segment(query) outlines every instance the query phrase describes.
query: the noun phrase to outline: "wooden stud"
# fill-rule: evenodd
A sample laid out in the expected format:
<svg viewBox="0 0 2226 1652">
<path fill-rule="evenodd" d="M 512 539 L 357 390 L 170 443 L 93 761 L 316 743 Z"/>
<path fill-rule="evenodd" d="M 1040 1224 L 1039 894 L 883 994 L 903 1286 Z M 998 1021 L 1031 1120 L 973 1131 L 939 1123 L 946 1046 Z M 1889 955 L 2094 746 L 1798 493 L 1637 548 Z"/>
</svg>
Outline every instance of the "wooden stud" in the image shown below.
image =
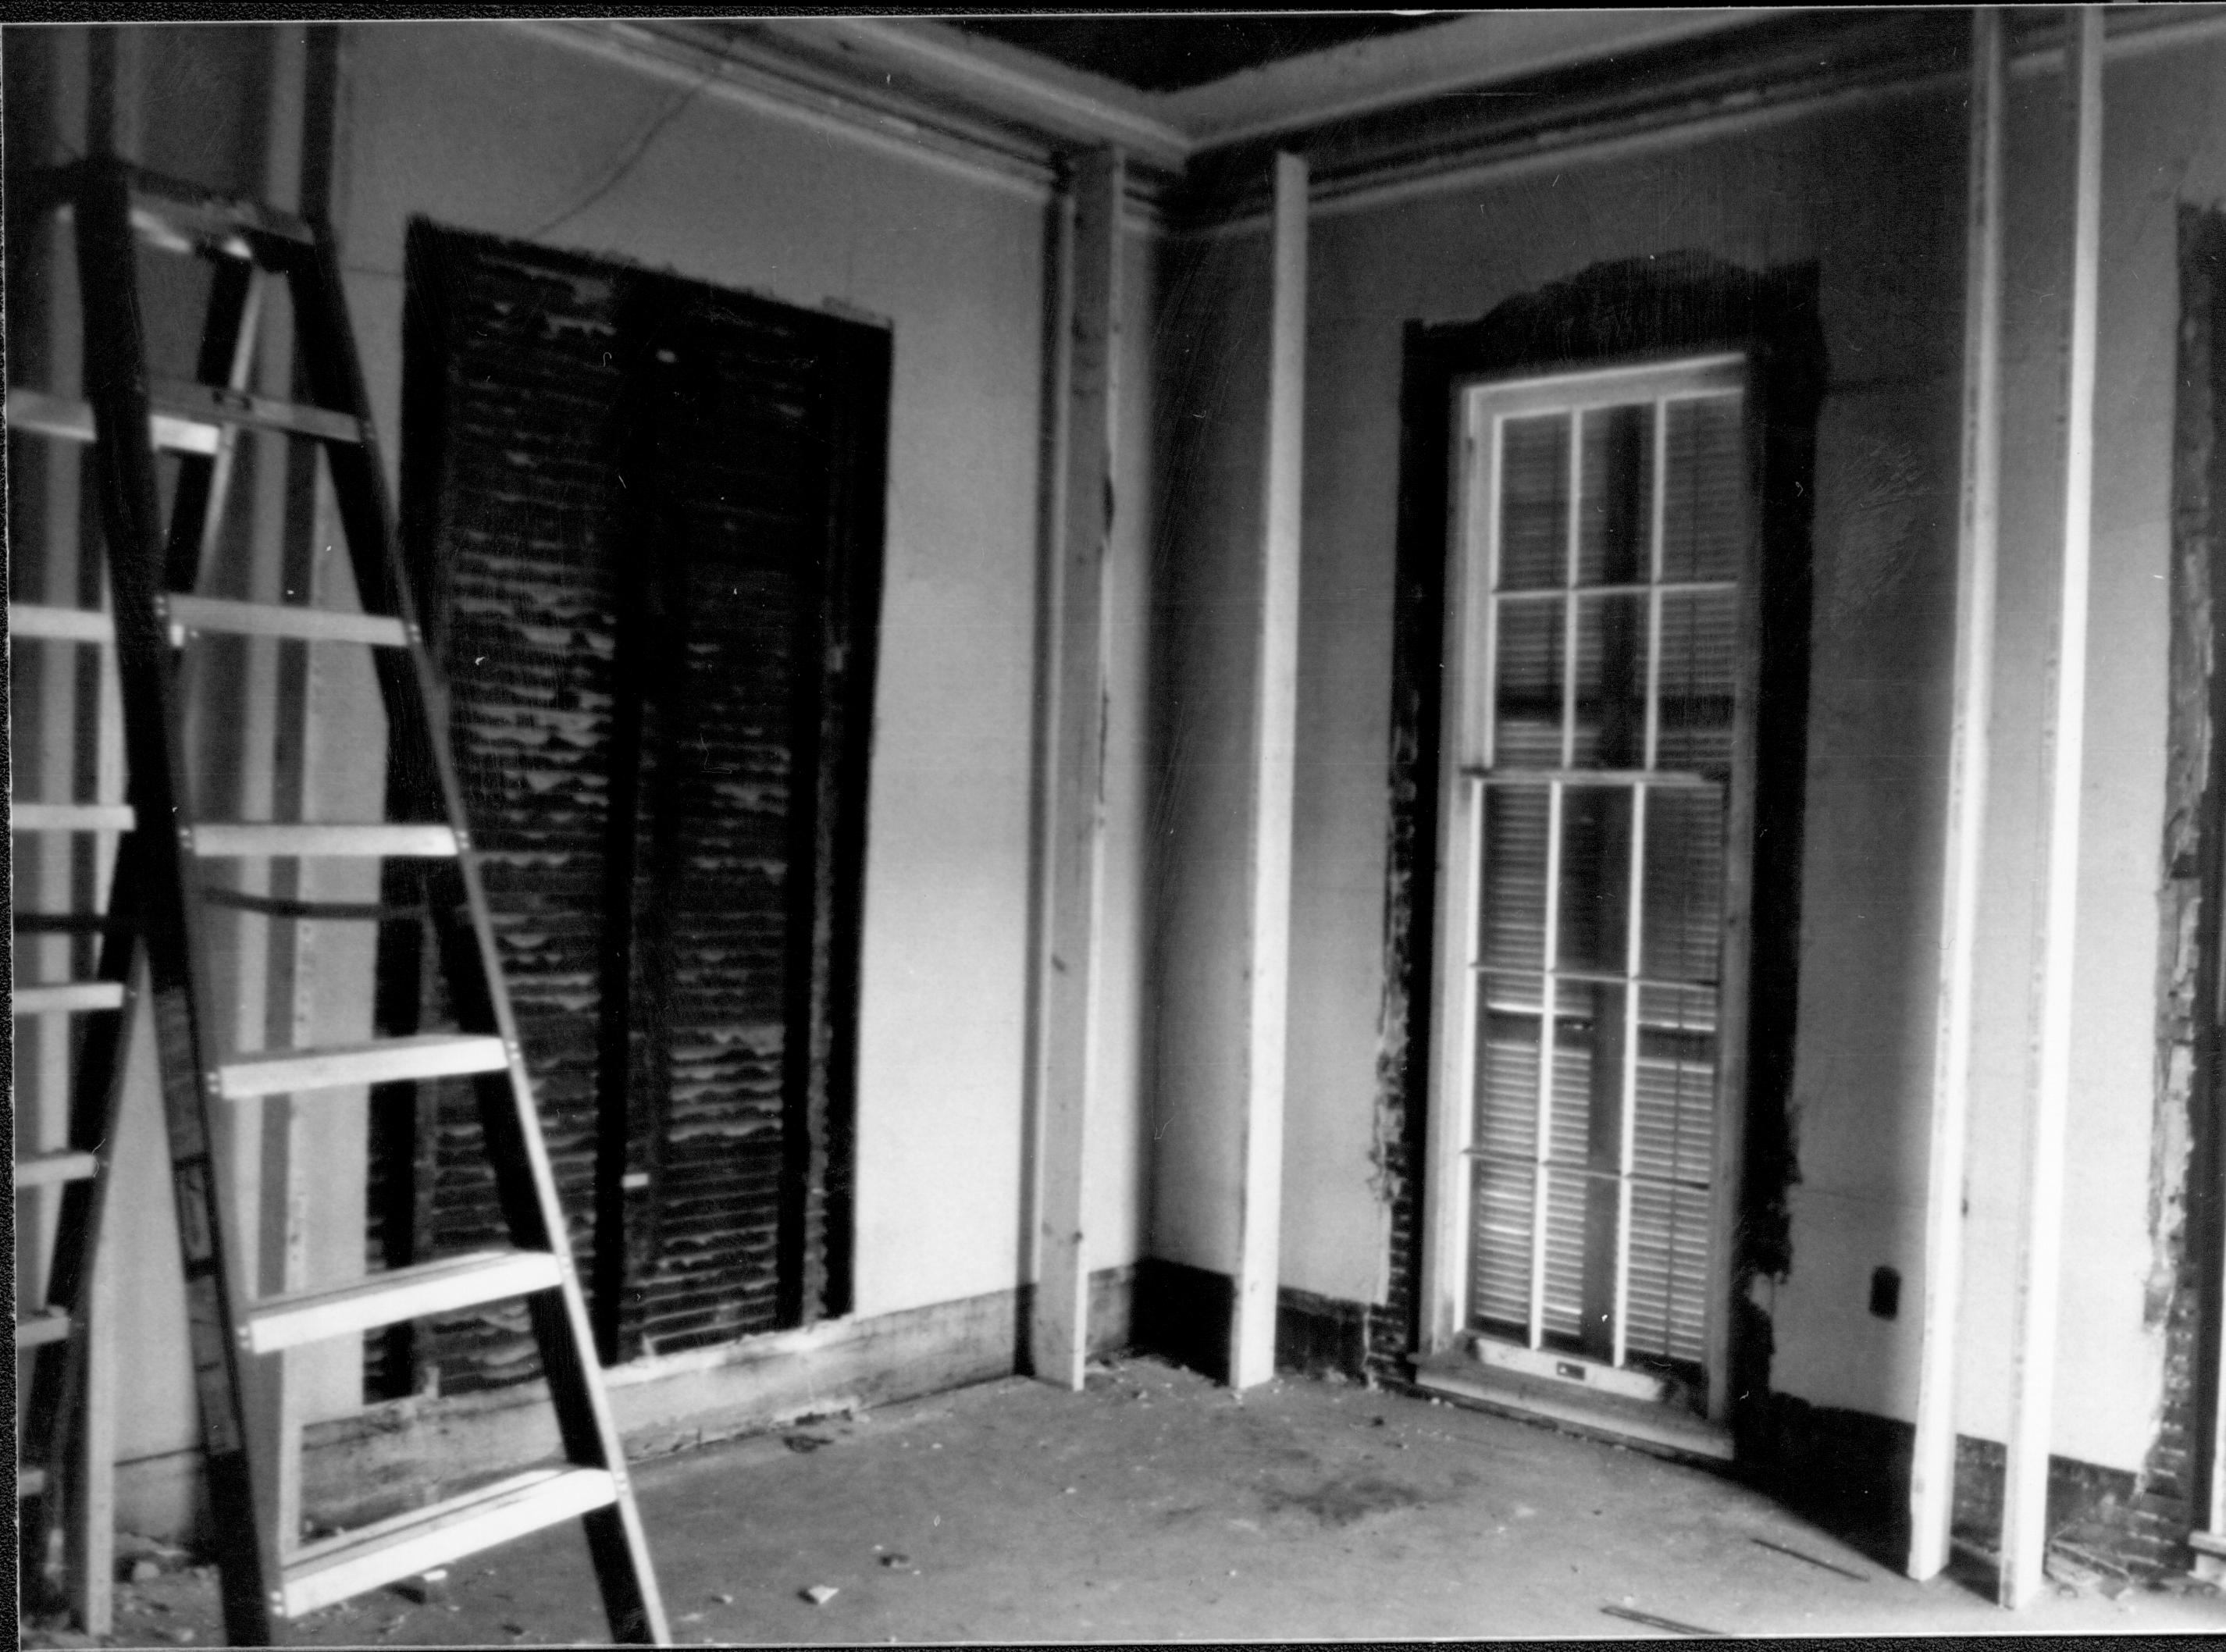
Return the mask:
<svg viewBox="0 0 2226 1652">
<path fill-rule="evenodd" d="M 1910 1488 L 1911 1538 L 1905 1570 L 1920 1582 L 1938 1574 L 1948 1564 L 1954 1487 L 1957 1362 L 1975 969 L 1988 789 L 2000 486 L 2005 24 L 2001 12 L 1984 7 L 1974 10 L 1970 98 L 1962 467 L 1954 679 L 1928 1162 L 1916 1435 Z"/>
<path fill-rule="evenodd" d="M 1297 677 L 1306 329 L 1308 167 L 1302 156 L 1280 153 L 1274 162 L 1269 357 L 1262 490 L 1260 603 L 1252 753 L 1253 820 L 1250 851 L 1248 994 L 1236 1299 L 1230 1361 L 1230 1385 L 1240 1390 L 1273 1377 L 1280 1266 Z"/>
<path fill-rule="evenodd" d="M 1088 1124 L 1097 1075 L 1105 809 L 1106 585 L 1113 512 L 1113 458 L 1119 384 L 1121 217 L 1127 169 L 1122 152 L 1109 146 L 1082 156 L 1075 164 L 1068 279 L 1062 500 L 1052 575 L 1052 797 L 1050 804 L 1042 987 L 1044 1067 L 1040 1121 L 1037 1268 L 1028 1337 L 1033 1370 L 1042 1380 L 1077 1391 L 1083 1387 L 1088 1343 Z"/>
<path fill-rule="evenodd" d="M 2035 1007 L 2036 1071 L 2026 1146 L 1999 1598 L 2007 1608 L 2030 1605 L 2044 1588 L 2047 1489 L 2058 1318 L 2065 1148 L 2071 1045 L 2089 585 L 2102 173 L 2102 22 L 2101 8 L 2089 4 L 2068 14 L 2067 106 L 2074 160 L 2070 297 L 2064 352 L 2063 524 L 2058 598 L 2043 749 L 2048 803 Z"/>
</svg>

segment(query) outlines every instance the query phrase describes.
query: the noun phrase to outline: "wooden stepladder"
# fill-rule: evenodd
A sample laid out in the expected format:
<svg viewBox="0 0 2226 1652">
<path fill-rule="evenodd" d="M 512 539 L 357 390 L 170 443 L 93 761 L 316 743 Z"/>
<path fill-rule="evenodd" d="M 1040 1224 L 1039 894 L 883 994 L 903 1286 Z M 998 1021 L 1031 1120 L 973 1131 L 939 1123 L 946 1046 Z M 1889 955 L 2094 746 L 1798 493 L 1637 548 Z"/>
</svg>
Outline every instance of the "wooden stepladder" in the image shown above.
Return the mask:
<svg viewBox="0 0 2226 1652">
<path fill-rule="evenodd" d="M 614 1640 L 665 1644 L 665 1618 L 597 1362 L 448 749 L 441 689 L 416 621 L 328 228 L 99 157 L 16 186 L 73 219 L 84 333 L 84 405 L 11 392 L 10 424 L 82 442 L 88 435 L 107 551 L 112 626 L 88 609 L 62 620 L 14 607 L 10 620 L 112 633 L 120 692 L 128 800 L 99 980 L 102 1007 L 123 1004 L 139 956 L 153 1026 L 226 1630 L 235 1644 L 270 1643 L 284 1620 L 570 1518 L 582 1518 Z M 526 1304 L 555 1411 L 563 1459 L 386 1521 L 307 1542 L 280 1513 L 282 1465 L 247 1397 L 283 1379 L 272 1365 L 288 1349 L 511 1299 Z M 222 1109 L 237 1102 L 455 1075 L 473 1076 L 489 1164 L 508 1227 L 510 1245 L 374 1274 L 343 1286 L 254 1297 L 230 1250 L 242 1223 L 212 1143 Z M 232 1052 L 215 1015 L 206 906 L 222 899 L 207 862 L 372 858 L 410 869 L 459 1030 L 335 1047 Z M 178 671 L 198 637 L 248 635 L 368 647 L 388 726 L 387 819 L 346 823 L 204 819 L 198 812 Z M 195 594 L 200 567 L 219 518 L 233 435 L 243 428 L 281 431 L 322 451 L 361 611 L 235 601 Z M 156 379 L 149 372 L 137 260 L 142 246 L 199 257 L 213 265 L 194 381 Z M 112 1140 L 123 1015 L 91 1026 L 73 1087 L 73 1151 Z M 251 394 L 251 371 L 267 283 L 285 283 L 307 405 Z M 92 1277 L 102 1176 L 63 1215 L 56 1256 L 73 1259 L 68 1289 Z M 71 1373 L 56 1371 L 36 1449 L 64 1434 Z M 177 452 L 166 527 L 157 446 Z"/>
</svg>

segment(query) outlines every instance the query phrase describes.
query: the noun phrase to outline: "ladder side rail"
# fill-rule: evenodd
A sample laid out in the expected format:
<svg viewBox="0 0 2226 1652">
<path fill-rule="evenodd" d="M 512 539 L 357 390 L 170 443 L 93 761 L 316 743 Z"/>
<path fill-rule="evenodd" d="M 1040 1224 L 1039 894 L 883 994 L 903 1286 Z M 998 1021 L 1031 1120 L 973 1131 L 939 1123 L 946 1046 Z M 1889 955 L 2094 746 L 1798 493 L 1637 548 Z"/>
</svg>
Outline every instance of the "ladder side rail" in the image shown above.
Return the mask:
<svg viewBox="0 0 2226 1652">
<path fill-rule="evenodd" d="M 46 1305 L 69 1313 L 73 1332 L 64 1344 L 35 1351 L 22 1404 L 23 1439 L 39 1456 L 48 1486 L 33 1514 L 35 1528 L 22 1547 L 43 1566 L 50 1556 L 61 1502 L 71 1503 L 71 1526 L 76 1527 L 76 1503 L 90 1494 L 73 1462 L 80 1439 L 79 1397 L 86 1378 L 86 1302 L 99 1252 L 123 1092 L 124 1054 L 137 1008 L 136 980 L 139 944 L 135 911 L 149 835 L 140 829 L 126 836 L 118 850 L 95 978 L 121 987 L 121 1005 L 88 1017 L 72 1073 L 67 1128 L 69 1150 L 93 1154 L 98 1165 L 92 1176 L 64 1184 L 45 1292 Z M 73 1534 L 73 1546 L 97 1548 L 99 1541 Z"/>
<path fill-rule="evenodd" d="M 269 1644 L 279 1575 L 272 1523 L 258 1518 L 258 1490 L 247 1457 L 241 1355 L 233 1334 L 242 1296 L 232 1259 L 210 1137 L 209 1088 L 217 1064 L 201 1032 L 207 988 L 200 978 L 192 857 L 175 850 L 151 857 L 139 899 L 173 1189 L 176 1198 L 190 1353 L 203 1436 L 226 1634 L 234 1644 Z M 190 829 L 181 738 L 171 693 L 174 666 L 159 607 L 164 540 L 149 426 L 149 395 L 126 168 L 102 161 L 84 167 L 74 215 L 85 317 L 86 388 L 96 421 L 99 491 L 108 543 L 130 798 L 147 833 Z"/>
<path fill-rule="evenodd" d="M 615 1503 L 582 1516 L 614 1636 L 618 1642 L 665 1643 L 670 1636 L 615 1425 L 594 1357 L 594 1337 L 570 1251 L 562 1205 L 537 1117 L 448 740 L 446 694 L 426 648 L 402 557 L 329 225 L 316 223 L 315 256 L 292 272 L 296 322 L 314 401 L 362 420 L 364 440 L 325 450 L 363 607 L 400 617 L 411 640 L 407 651 L 378 650 L 374 662 L 390 723 L 390 774 L 442 812 L 460 834 L 459 855 L 426 868 L 428 902 L 460 1029 L 499 1035 L 508 1054 L 507 1069 L 475 1083 L 489 1160 L 514 1243 L 551 1251 L 560 1261 L 561 1288 L 528 1299 L 529 1311 L 566 1454 L 574 1464 L 609 1471 L 620 1491 Z"/>
<path fill-rule="evenodd" d="M 93 1337 L 112 1338 L 112 1330 L 93 1323 L 99 1304 L 95 1285 L 123 1091 L 124 1053 L 136 1013 L 137 931 L 131 913 L 143 840 L 135 831 L 120 846 L 95 979 L 118 985 L 118 1004 L 88 1017 L 71 1071 L 67 1125 L 68 1150 L 93 1157 L 92 1175 L 64 1183 L 45 1292 L 47 1306 L 67 1312 L 71 1332 L 63 1343 L 34 1350 L 22 1402 L 22 1437 L 43 1472 L 44 1490 L 31 1504 L 21 1547 L 53 1586 L 64 1585 L 51 1571 L 59 1546 L 72 1604 L 87 1634 L 108 1632 L 114 1534 L 109 1432 L 85 1414 L 84 1407 L 108 1395 L 114 1377 L 97 1370 Z"/>
</svg>

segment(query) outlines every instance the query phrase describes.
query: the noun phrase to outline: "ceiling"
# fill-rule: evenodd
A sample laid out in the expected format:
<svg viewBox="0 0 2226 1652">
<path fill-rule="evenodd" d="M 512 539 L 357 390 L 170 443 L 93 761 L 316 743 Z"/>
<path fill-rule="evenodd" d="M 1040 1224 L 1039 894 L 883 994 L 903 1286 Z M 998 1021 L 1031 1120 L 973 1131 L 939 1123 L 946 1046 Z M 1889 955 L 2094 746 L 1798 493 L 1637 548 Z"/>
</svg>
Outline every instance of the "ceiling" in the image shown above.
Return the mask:
<svg viewBox="0 0 2226 1652">
<path fill-rule="evenodd" d="M 1324 12 L 1256 15 L 1045 16 L 953 17 L 948 21 L 967 35 L 987 37 L 1145 92 L 1176 92 L 1223 79 L 1233 73 L 1370 39 L 1404 33 L 1450 20 L 1451 13 Z"/>
</svg>

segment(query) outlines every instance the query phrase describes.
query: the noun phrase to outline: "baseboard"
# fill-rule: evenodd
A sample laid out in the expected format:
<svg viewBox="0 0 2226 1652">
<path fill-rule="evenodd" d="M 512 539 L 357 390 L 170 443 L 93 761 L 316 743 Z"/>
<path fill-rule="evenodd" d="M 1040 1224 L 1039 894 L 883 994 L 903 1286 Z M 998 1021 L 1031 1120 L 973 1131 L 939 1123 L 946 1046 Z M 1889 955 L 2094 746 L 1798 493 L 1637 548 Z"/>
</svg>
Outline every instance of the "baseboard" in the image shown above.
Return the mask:
<svg viewBox="0 0 2226 1652">
<path fill-rule="evenodd" d="M 1012 1375 L 1024 1322 L 1024 1293 L 1008 1290 L 868 1318 L 854 1318 L 615 1368 L 606 1375 L 610 1400 L 629 1461 L 782 1426 L 806 1417 L 862 1410 Z M 558 1443 L 544 1384 L 538 1381 L 498 1391 L 385 1402 L 307 1430 L 302 1464 L 304 1510 L 312 1521 L 344 1528 L 419 1505 L 440 1495 L 440 1487 L 494 1475 L 556 1452 Z M 190 1543 L 204 1534 L 206 1517 L 200 1452 L 190 1449 L 118 1465 L 118 1523 L 124 1529 Z M 1102 1357 L 1129 1347 L 1136 1270 L 1126 1266 L 1092 1274 L 1091 1351 Z"/>
<path fill-rule="evenodd" d="M 1863 1536 L 1883 1553 L 1900 1553 L 1908 1541 L 1907 1490 L 1915 1434 L 1907 1422 L 1773 1395 L 1753 1411 L 1741 1442 L 1742 1467 L 1792 1507 L 1847 1536 Z M 2134 1577 L 2153 1577 L 2186 1569 L 2193 1509 L 2164 1488 L 2146 1486 L 2136 1473 L 2052 1454 L 2049 1460 L 2046 1523 L 2051 1542 L 2072 1558 L 2099 1559 Z M 2000 1444 L 1962 1435 L 1956 1441 L 1952 1525 L 1956 1541 L 1976 1554 L 1992 1554 L 2000 1538 L 2006 1458 Z"/>
<path fill-rule="evenodd" d="M 1132 1319 L 1135 1345 L 1221 1382 L 1227 1382 L 1235 1294 L 1234 1281 L 1226 1274 L 1159 1258 L 1144 1258 L 1136 1264 Z"/>
<path fill-rule="evenodd" d="M 1366 1304 L 1285 1287 L 1278 1291 L 1275 1357 L 1276 1369 L 1316 1377 L 1334 1374 L 1358 1381 L 1364 1377 L 1368 1354 L 1370 1307 Z"/>
<path fill-rule="evenodd" d="M 1135 1347 L 1194 1369 L 1219 1382 L 1227 1381 L 1236 1293 L 1234 1281 L 1226 1274 L 1159 1258 L 1146 1258 L 1137 1263 L 1133 1306 Z M 1334 1373 L 1358 1381 L 1366 1375 L 1371 1309 L 1367 1305 L 1283 1286 L 1277 1293 L 1275 1369 L 1316 1376 Z"/>
</svg>

